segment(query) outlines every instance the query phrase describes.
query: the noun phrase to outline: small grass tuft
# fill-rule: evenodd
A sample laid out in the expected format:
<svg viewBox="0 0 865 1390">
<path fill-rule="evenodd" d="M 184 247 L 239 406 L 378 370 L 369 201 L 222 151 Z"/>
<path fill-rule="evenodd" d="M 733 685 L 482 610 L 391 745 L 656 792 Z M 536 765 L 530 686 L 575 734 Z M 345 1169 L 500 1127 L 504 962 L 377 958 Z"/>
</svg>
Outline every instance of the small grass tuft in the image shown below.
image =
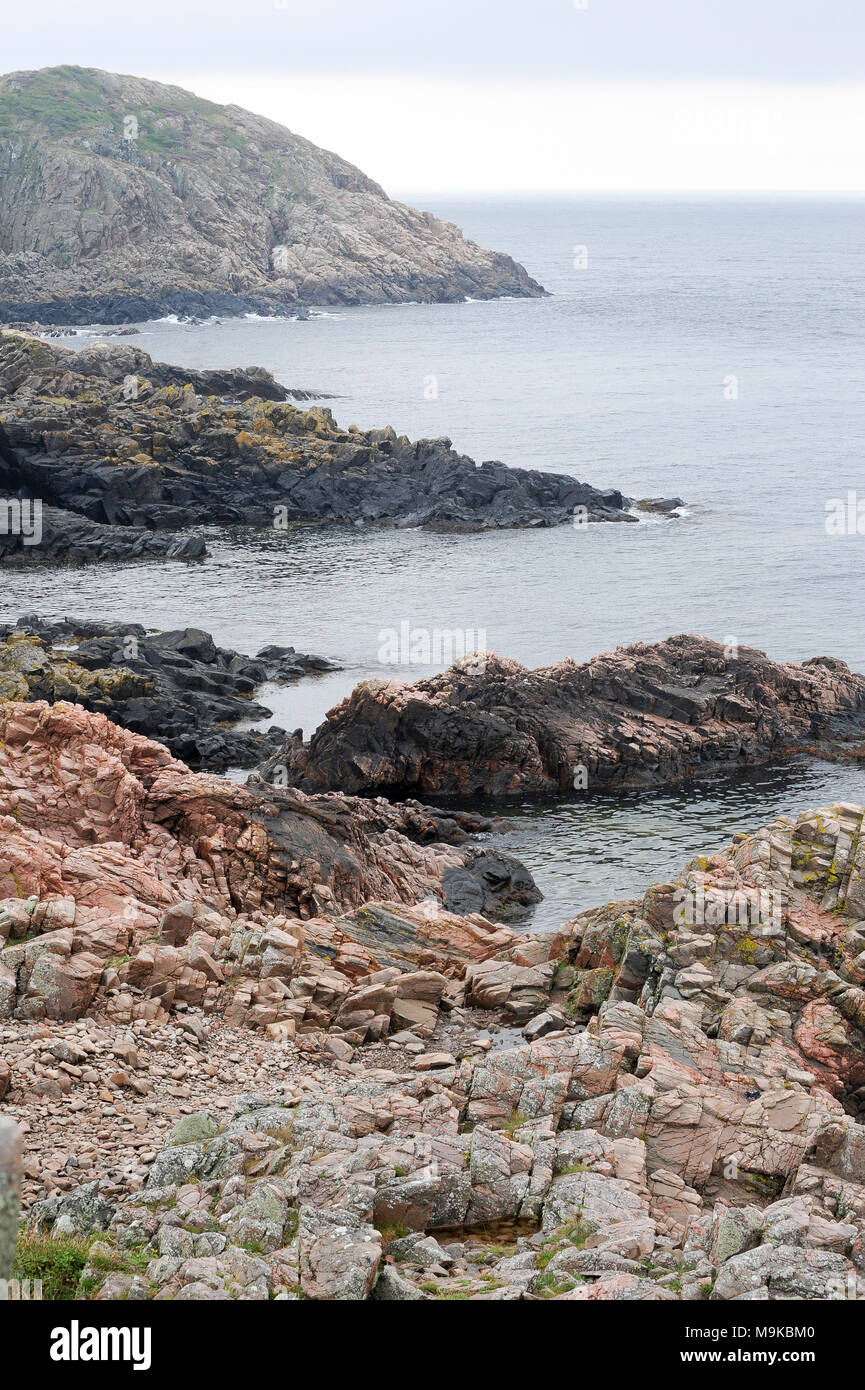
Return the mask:
<svg viewBox="0 0 865 1390">
<path fill-rule="evenodd" d="M 41 1280 L 44 1301 L 74 1301 L 82 1271 L 87 1263 L 92 1237 L 56 1237 L 33 1230 L 26 1230 L 19 1236 L 13 1267 L 13 1277 L 19 1280 Z"/>
</svg>

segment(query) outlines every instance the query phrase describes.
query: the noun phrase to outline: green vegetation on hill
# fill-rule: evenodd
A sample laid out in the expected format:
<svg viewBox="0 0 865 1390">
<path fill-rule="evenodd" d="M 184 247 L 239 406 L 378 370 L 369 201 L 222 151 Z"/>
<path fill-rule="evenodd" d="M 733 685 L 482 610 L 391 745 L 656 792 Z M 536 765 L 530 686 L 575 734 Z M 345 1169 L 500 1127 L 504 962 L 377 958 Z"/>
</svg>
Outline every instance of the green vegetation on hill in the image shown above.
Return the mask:
<svg viewBox="0 0 865 1390">
<path fill-rule="evenodd" d="M 242 150 L 248 143 L 234 129 L 226 108 L 180 89 L 164 88 L 167 97 L 158 105 L 148 103 L 146 108 L 130 106 L 121 95 L 110 90 L 97 70 L 66 65 L 37 71 L 0 82 L 0 136 L 34 127 L 56 139 L 91 136 L 111 125 L 122 133 L 124 118 L 135 116 L 139 123 L 139 145 L 143 152 L 181 156 L 186 145 L 184 127 L 189 118 L 204 117 L 215 125 L 222 143 Z"/>
</svg>

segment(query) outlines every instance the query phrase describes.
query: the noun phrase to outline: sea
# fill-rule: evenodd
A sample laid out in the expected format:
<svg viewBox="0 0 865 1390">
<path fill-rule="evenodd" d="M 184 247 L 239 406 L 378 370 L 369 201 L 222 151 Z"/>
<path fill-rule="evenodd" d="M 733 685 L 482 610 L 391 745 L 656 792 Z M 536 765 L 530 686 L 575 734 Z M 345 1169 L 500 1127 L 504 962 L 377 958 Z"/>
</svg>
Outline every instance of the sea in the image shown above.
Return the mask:
<svg viewBox="0 0 865 1390">
<path fill-rule="evenodd" d="M 548 298 L 312 310 L 307 318 L 147 322 L 132 339 L 157 359 L 195 368 L 262 364 L 287 386 L 321 392 L 340 425 L 392 426 L 411 437 L 446 437 L 472 458 L 560 472 L 637 497 L 681 497 L 678 515 L 617 524 L 453 536 L 355 527 L 265 532 L 206 528 L 209 556 L 201 562 L 4 571 L 0 611 L 5 619 L 30 612 L 210 629 L 219 643 L 252 653 L 274 642 L 330 657 L 341 669 L 261 694 L 281 726 L 310 733 L 358 681 L 376 675 L 415 681 L 443 668 L 453 634 L 535 668 L 685 631 L 760 648 L 779 661 L 832 654 L 865 671 L 865 467 L 865 202 L 825 198 L 558 198 L 430 201 L 430 210 L 459 224 L 471 239 L 515 256 L 550 291 Z M 865 802 L 865 767 L 805 759 L 667 790 L 598 798 L 584 791 L 557 805 L 509 805 L 490 841 L 524 859 L 545 895 L 528 926 L 552 927 L 591 905 L 638 894 L 691 859 L 777 816 L 839 800 Z M 101 335 L 96 326 L 65 339 L 75 349 Z M 424 640 L 393 643 L 406 628 Z"/>
</svg>

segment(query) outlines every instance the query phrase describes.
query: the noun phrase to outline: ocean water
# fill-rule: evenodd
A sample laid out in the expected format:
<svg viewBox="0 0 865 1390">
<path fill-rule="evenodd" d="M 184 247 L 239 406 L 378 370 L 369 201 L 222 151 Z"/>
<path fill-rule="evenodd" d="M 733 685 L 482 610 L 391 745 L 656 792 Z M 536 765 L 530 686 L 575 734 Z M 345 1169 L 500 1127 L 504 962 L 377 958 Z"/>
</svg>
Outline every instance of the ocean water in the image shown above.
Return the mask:
<svg viewBox="0 0 865 1390">
<path fill-rule="evenodd" d="M 832 654 L 865 671 L 862 601 L 865 535 L 828 533 L 827 504 L 856 492 L 865 513 L 865 246 L 862 201 L 707 200 L 498 200 L 435 206 L 476 240 L 515 255 L 552 293 L 543 300 L 335 309 L 299 320 L 145 323 L 135 341 L 157 358 L 199 368 L 261 363 L 289 386 L 321 390 L 340 424 L 391 425 L 415 438 L 446 436 L 472 457 L 563 472 L 640 497 L 679 495 L 687 503 L 682 517 L 613 525 L 455 537 L 349 528 L 265 534 L 208 530 L 210 557 L 200 563 L 3 573 L 0 609 L 5 617 L 29 611 L 134 620 L 155 626 L 201 624 L 225 644 L 253 652 L 266 643 L 288 643 L 338 660 L 344 669 L 264 697 L 283 726 L 310 731 L 359 679 L 382 674 L 415 680 L 442 666 L 384 665 L 379 657 L 389 628 L 460 631 L 532 667 L 686 630 L 759 647 L 778 660 Z M 839 798 L 865 800 L 865 769 L 805 761 L 745 778 L 609 801 L 584 798 L 552 808 L 510 808 L 503 843 L 522 856 L 548 897 L 536 916 L 547 925 L 593 903 L 632 893 L 739 830 L 789 811 Z"/>
</svg>

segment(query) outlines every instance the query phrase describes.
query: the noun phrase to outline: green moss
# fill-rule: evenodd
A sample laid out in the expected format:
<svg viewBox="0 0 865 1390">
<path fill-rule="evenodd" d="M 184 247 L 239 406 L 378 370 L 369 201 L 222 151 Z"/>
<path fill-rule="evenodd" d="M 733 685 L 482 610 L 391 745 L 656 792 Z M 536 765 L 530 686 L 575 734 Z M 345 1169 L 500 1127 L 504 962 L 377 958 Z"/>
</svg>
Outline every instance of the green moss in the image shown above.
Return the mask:
<svg viewBox="0 0 865 1390">
<path fill-rule="evenodd" d="M 136 1274 L 144 1272 L 153 1256 L 145 1243 L 116 1250 L 106 1251 L 104 1241 L 99 1240 L 99 1249 L 91 1249 L 87 1263 L 91 1268 L 103 1274 L 112 1273 Z"/>
<path fill-rule="evenodd" d="M 552 1273 L 544 1273 L 535 1282 L 535 1291 L 540 1297 L 545 1299 L 554 1298 L 573 1289 L 581 1281 L 563 1273 L 556 1274 Z"/>
<path fill-rule="evenodd" d="M 57 137 L 97 129 L 106 122 L 106 105 L 104 92 L 95 79 L 94 70 L 65 66 L 37 71 L 29 75 L 19 88 L 0 92 L 0 132 L 13 134 L 22 120 L 39 125 L 51 135 Z"/>
<path fill-rule="evenodd" d="M 0 135 L 21 134 L 34 126 L 54 139 L 93 138 L 107 129 L 115 130 L 119 139 L 123 134 L 125 120 L 132 115 L 138 120 L 137 149 L 145 156 L 195 159 L 196 149 L 190 144 L 188 124 L 195 120 L 219 145 L 249 154 L 249 140 L 237 130 L 229 111 L 224 107 L 178 89 L 165 94 L 157 106 L 129 107 L 118 94 L 105 85 L 97 69 L 63 65 L 30 73 L 0 92 Z"/>
<path fill-rule="evenodd" d="M 578 1249 L 584 1248 L 586 1242 L 596 1229 L 591 1223 L 579 1217 L 558 1227 L 543 1244 L 536 1258 L 537 1267 L 544 1271 L 555 1254 L 566 1245 L 571 1245 Z"/>
<path fill-rule="evenodd" d="M 397 1240 L 404 1239 L 409 1233 L 409 1229 L 404 1223 L 396 1222 L 391 1224 L 375 1225 L 382 1237 L 383 1245 L 387 1245 Z"/>
</svg>

